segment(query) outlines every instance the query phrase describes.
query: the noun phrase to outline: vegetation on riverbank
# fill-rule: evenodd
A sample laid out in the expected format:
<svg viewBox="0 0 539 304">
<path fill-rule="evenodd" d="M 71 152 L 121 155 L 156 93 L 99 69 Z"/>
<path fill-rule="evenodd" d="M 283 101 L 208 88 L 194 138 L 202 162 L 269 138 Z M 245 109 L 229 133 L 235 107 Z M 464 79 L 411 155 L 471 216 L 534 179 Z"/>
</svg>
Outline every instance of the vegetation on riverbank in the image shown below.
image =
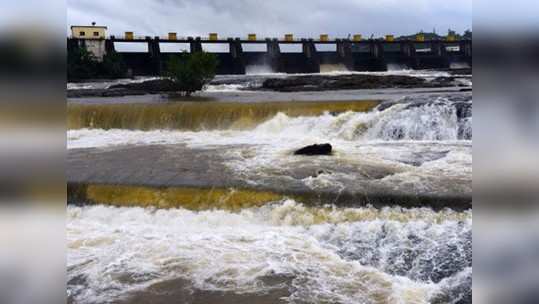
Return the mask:
<svg viewBox="0 0 539 304">
<path fill-rule="evenodd" d="M 110 53 L 103 56 L 103 60 L 99 61 L 94 55 L 93 53 L 84 48 L 77 48 L 67 53 L 67 81 L 78 81 L 87 79 L 104 78 L 112 79 L 126 77 L 127 75 L 127 67 L 121 55 L 117 53 Z"/>
<path fill-rule="evenodd" d="M 215 77 L 217 66 L 217 58 L 215 54 L 202 52 L 189 53 L 185 52 L 177 56 L 173 56 L 168 62 L 166 75 L 173 81 L 177 92 L 184 96 L 189 96 L 194 92 L 201 90 Z"/>
</svg>

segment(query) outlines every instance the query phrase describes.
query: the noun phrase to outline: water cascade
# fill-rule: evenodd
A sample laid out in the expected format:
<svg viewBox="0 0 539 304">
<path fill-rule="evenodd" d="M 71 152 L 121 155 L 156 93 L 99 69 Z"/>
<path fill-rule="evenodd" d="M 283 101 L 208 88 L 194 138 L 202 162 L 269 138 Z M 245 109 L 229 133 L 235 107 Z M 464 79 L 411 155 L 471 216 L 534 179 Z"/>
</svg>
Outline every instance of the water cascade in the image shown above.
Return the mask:
<svg viewBox="0 0 539 304">
<path fill-rule="evenodd" d="M 67 125 L 69 129 L 93 128 L 106 129 L 139 129 L 143 130 L 162 129 L 195 130 L 232 129 L 236 130 L 251 129 L 260 123 L 270 119 L 280 112 L 293 117 L 302 116 L 316 116 L 325 112 L 338 113 L 348 111 L 367 111 L 378 105 L 376 101 L 345 101 L 341 102 L 275 102 L 261 103 L 217 102 L 186 102 L 154 104 L 69 104 L 67 108 L 68 116 Z"/>
<path fill-rule="evenodd" d="M 349 96 L 348 100 L 336 101 L 335 92 L 309 92 L 293 95 L 311 99 L 307 101 L 266 102 L 250 100 L 243 102 L 217 101 L 185 102 L 67 102 L 67 163 L 68 194 L 67 219 L 67 303 L 279 303 L 408 304 L 471 303 L 472 273 L 472 96 L 470 92 L 421 92 L 402 98 L 403 91 L 379 91 L 380 100 L 350 100 L 357 92 L 338 92 L 339 96 Z M 293 155 L 296 149 L 316 143 L 332 143 L 334 154 L 321 156 Z M 232 75 L 212 87 L 238 84 Z"/>
</svg>

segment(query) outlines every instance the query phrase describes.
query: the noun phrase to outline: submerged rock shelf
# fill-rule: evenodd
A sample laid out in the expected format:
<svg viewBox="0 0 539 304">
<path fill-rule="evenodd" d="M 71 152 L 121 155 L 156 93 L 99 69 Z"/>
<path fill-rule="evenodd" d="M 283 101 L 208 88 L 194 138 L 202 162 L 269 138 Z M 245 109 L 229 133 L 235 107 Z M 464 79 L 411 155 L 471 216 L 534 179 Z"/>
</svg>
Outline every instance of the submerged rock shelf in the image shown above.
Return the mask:
<svg viewBox="0 0 539 304">
<path fill-rule="evenodd" d="M 271 78 L 264 81 L 262 85 L 262 89 L 283 92 L 308 91 L 348 90 L 369 89 L 411 88 L 435 88 L 457 86 L 456 77 L 452 76 L 446 77 L 438 77 L 432 80 L 428 80 L 419 77 L 400 75 L 361 75 L 354 74 L 350 75 L 327 76 L 325 75 L 309 75 L 295 76 L 284 78 Z"/>
<path fill-rule="evenodd" d="M 131 146 L 112 149 L 69 149 L 67 174 L 69 203 L 83 203 L 87 202 L 123 206 L 181 207 L 195 210 L 214 209 L 237 209 L 256 206 L 291 198 L 308 205 L 317 205 L 334 204 L 340 206 L 359 206 L 372 205 L 376 207 L 390 206 L 413 207 L 430 207 L 434 209 L 451 208 L 457 210 L 465 210 L 471 208 L 471 192 L 465 191 L 468 181 L 443 177 L 439 177 L 434 185 L 442 184 L 454 189 L 450 192 L 441 188 L 427 188 L 422 192 L 417 191 L 412 187 L 395 190 L 395 185 L 384 183 L 382 178 L 398 173 L 385 167 L 366 164 L 361 167 L 351 164 L 347 166 L 340 165 L 340 170 L 357 177 L 344 191 L 338 182 L 334 186 L 317 189 L 311 189 L 304 181 L 315 175 L 321 168 L 326 172 L 331 172 L 332 168 L 312 162 L 312 156 L 295 156 L 300 162 L 296 168 L 289 168 L 281 172 L 272 170 L 271 175 L 262 178 L 255 184 L 249 183 L 245 176 L 232 171 L 224 165 L 232 159 L 223 156 L 220 149 L 197 149 L 187 148 L 183 145 L 161 146 Z"/>
</svg>

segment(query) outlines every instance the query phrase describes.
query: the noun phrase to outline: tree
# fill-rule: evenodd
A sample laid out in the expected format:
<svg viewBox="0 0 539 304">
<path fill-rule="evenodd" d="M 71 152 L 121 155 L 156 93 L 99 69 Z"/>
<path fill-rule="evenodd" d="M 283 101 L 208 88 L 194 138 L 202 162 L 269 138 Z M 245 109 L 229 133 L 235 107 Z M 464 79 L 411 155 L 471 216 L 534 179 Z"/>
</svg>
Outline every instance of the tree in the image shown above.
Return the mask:
<svg viewBox="0 0 539 304">
<path fill-rule="evenodd" d="M 127 67 L 121 55 L 115 52 L 104 55 L 103 60 L 101 64 L 102 75 L 108 78 L 119 78 L 126 77 L 127 73 Z"/>
<path fill-rule="evenodd" d="M 127 71 L 127 67 L 123 60 L 122 56 L 120 54 L 116 53 L 105 54 L 102 62 L 99 62 L 92 52 L 83 47 L 77 47 L 68 51 L 67 66 L 67 77 L 68 81 L 96 78 L 117 78 L 126 77 Z"/>
<path fill-rule="evenodd" d="M 92 78 L 97 76 L 98 72 L 98 63 L 94 55 L 85 48 L 75 48 L 68 52 L 67 65 L 67 76 L 68 80 L 75 80 Z"/>
<path fill-rule="evenodd" d="M 177 91 L 181 92 L 182 95 L 189 96 L 194 92 L 200 90 L 214 78 L 217 66 L 217 59 L 215 55 L 210 53 L 202 52 L 189 53 L 185 52 L 178 56 L 174 56 L 169 60 L 167 68 L 167 76 L 169 76 L 175 84 Z"/>
</svg>

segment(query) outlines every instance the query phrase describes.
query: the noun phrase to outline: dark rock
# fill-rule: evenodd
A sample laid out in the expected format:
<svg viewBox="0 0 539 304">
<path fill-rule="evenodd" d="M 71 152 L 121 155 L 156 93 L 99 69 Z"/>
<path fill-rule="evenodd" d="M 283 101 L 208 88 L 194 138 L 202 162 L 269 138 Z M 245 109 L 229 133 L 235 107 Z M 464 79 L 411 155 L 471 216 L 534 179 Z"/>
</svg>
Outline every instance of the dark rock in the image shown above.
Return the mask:
<svg viewBox="0 0 539 304">
<path fill-rule="evenodd" d="M 325 144 L 316 144 L 304 147 L 294 152 L 294 155 L 331 155 L 332 151 L 332 147 L 331 144 L 327 143 Z"/>
<path fill-rule="evenodd" d="M 93 97 L 113 97 L 137 95 L 156 94 L 175 92 L 176 88 L 174 82 L 169 79 L 157 79 L 155 80 L 150 80 L 142 82 L 112 85 L 105 89 L 77 89 L 67 90 L 67 97 L 70 98 Z"/>
<path fill-rule="evenodd" d="M 459 69 L 451 69 L 447 71 L 452 75 L 472 75 L 472 68 L 461 68 Z"/>
<path fill-rule="evenodd" d="M 270 78 L 265 80 L 262 85 L 262 89 L 284 92 L 305 91 L 345 90 L 350 89 L 373 89 L 396 88 L 416 88 L 428 86 L 425 79 L 417 77 L 396 75 L 388 75 L 384 76 L 378 75 L 340 75 L 336 76 L 316 75 L 307 75 L 303 76 L 299 76 L 283 78 Z"/>
<path fill-rule="evenodd" d="M 138 95 L 142 95 L 154 93 L 155 92 L 149 92 L 141 90 L 133 90 L 120 88 L 112 89 L 81 89 L 67 90 L 67 98 L 72 98 L 95 97 L 116 97 Z"/>
<path fill-rule="evenodd" d="M 142 82 L 136 83 L 119 84 L 110 86 L 109 89 L 112 90 L 119 89 L 123 89 L 133 91 L 143 91 L 147 93 L 172 92 L 177 90 L 176 86 L 172 80 L 168 79 L 158 79 L 154 80 L 150 80 Z"/>
<path fill-rule="evenodd" d="M 310 175 L 315 178 L 323 174 L 332 174 L 332 172 L 327 170 L 321 169 L 317 170 L 313 175 Z"/>
<path fill-rule="evenodd" d="M 438 87 L 447 86 L 454 86 L 458 84 L 454 81 L 456 81 L 456 77 L 452 76 L 439 76 L 430 81 L 430 85 Z"/>
</svg>

